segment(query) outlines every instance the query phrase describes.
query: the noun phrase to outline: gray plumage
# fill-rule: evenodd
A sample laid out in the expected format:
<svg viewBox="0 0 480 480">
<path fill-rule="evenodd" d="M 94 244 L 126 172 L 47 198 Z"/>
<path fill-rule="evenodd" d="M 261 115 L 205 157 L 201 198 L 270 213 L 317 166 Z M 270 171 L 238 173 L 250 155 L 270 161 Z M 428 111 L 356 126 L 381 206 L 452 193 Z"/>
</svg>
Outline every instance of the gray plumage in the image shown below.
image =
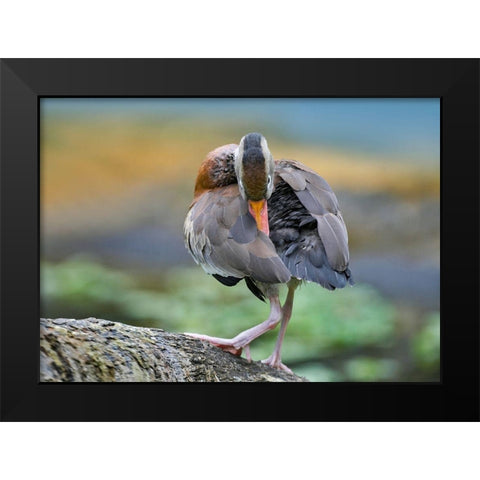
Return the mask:
<svg viewBox="0 0 480 480">
<path fill-rule="evenodd" d="M 185 222 L 185 235 L 187 247 L 197 263 L 225 285 L 233 285 L 243 278 L 248 279 L 249 288 L 260 298 L 254 291 L 255 282 L 270 283 L 286 283 L 292 277 L 317 283 L 328 289 L 342 288 L 348 283 L 353 284 L 349 265 L 348 235 L 335 195 L 326 181 L 315 172 L 299 162 L 291 160 L 275 161 L 274 190 L 268 202 L 270 237 L 258 230 L 254 219 L 248 212 L 247 204 L 240 194 L 237 184 L 205 191 L 192 205 Z"/>
<path fill-rule="evenodd" d="M 255 222 L 250 220 L 246 203 L 240 195 L 237 184 L 205 192 L 191 208 L 185 223 L 186 244 L 196 262 L 200 264 L 207 273 L 230 277 L 242 278 L 249 277 L 256 281 L 268 283 L 286 283 L 290 278 L 290 272 L 278 256 L 272 241 L 262 232 L 257 230 Z"/>
<path fill-rule="evenodd" d="M 291 160 L 276 161 L 275 189 L 269 202 L 269 214 L 270 236 L 280 257 L 294 277 L 318 283 L 328 289 L 342 288 L 348 283 L 353 284 L 349 267 L 348 234 L 338 204 L 337 198 L 326 181 L 315 172 L 299 162 Z"/>
</svg>

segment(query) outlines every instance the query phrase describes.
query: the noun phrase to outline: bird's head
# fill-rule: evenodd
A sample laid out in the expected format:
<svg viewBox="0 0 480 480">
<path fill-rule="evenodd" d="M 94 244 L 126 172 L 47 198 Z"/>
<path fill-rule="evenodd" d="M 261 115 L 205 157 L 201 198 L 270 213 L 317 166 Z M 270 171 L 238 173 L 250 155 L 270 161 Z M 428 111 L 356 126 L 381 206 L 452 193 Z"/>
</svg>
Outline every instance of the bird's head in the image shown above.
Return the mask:
<svg viewBox="0 0 480 480">
<path fill-rule="evenodd" d="M 238 147 L 235 153 L 235 170 L 241 196 L 248 202 L 250 214 L 255 218 L 258 229 L 269 235 L 267 202 L 273 191 L 273 178 L 275 165 L 272 155 L 269 150 L 266 139 L 260 133 L 249 133 L 242 138 Z"/>
</svg>

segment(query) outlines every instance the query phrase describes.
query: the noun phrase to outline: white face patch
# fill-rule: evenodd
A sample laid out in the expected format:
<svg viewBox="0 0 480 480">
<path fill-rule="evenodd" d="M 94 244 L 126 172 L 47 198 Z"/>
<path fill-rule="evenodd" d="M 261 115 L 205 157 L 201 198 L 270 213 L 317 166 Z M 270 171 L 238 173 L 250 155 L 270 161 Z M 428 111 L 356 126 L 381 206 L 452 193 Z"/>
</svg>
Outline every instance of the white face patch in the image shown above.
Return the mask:
<svg viewBox="0 0 480 480">
<path fill-rule="evenodd" d="M 242 182 L 240 179 L 241 178 L 238 178 L 238 182 L 239 190 L 241 194 L 242 198 L 246 199 L 246 195 L 243 183 Z"/>
<path fill-rule="evenodd" d="M 246 199 L 245 191 L 241 179 L 243 176 L 243 165 L 242 161 L 244 149 L 244 137 L 241 138 L 240 144 L 236 150 L 235 149 L 234 157 L 235 171 L 239 188 L 242 198 Z"/>
<path fill-rule="evenodd" d="M 263 155 L 266 160 L 271 156 L 266 139 L 262 135 L 261 140 L 261 147 Z"/>
<path fill-rule="evenodd" d="M 242 160 L 244 149 L 244 138 L 246 137 L 242 137 L 242 138 L 239 145 L 235 151 L 234 154 L 235 163 L 236 163 Z"/>
<path fill-rule="evenodd" d="M 267 178 L 266 177 L 267 185 L 267 196 L 266 194 L 267 199 L 270 197 L 273 191 L 273 177 L 275 166 L 272 154 L 269 150 L 268 145 L 266 140 L 262 135 L 261 140 L 261 146 L 263 155 L 265 159 L 265 167 Z"/>
</svg>

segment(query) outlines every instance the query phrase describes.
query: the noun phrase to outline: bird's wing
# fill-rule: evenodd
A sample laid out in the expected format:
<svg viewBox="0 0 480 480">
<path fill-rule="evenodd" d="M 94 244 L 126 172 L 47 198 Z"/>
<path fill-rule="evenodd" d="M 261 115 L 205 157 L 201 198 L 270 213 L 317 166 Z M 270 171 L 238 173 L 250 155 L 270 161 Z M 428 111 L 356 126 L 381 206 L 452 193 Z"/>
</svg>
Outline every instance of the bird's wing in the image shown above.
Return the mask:
<svg viewBox="0 0 480 480">
<path fill-rule="evenodd" d="M 322 177 L 312 170 L 299 162 L 291 160 L 281 160 L 276 162 L 276 174 L 290 186 L 301 203 L 312 217 L 317 221 L 318 234 L 324 246 L 329 264 L 336 272 L 342 272 L 347 269 L 349 262 L 348 234 L 338 203 L 336 196 L 328 184 Z"/>
<path fill-rule="evenodd" d="M 249 213 L 246 202 L 241 198 L 237 185 L 231 185 L 226 187 L 209 190 L 205 192 L 192 204 L 184 224 L 185 244 L 197 263 L 201 265 L 207 273 L 224 277 L 232 277 L 239 278 L 250 277 L 258 281 L 268 283 L 286 283 L 290 278 L 290 272 L 276 253 L 275 247 L 269 238 L 262 232 L 257 229 L 255 221 Z"/>
</svg>

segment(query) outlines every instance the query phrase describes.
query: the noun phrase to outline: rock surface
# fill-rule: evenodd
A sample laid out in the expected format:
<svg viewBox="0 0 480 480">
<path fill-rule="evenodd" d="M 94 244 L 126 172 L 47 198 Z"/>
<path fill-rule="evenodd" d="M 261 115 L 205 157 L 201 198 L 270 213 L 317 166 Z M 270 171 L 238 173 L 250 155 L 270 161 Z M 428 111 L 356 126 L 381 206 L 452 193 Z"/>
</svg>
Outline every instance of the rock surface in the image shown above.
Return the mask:
<svg viewBox="0 0 480 480">
<path fill-rule="evenodd" d="M 56 318 L 58 319 L 41 319 L 40 360 L 40 382 L 300 382 L 306 382 L 305 378 L 274 369 L 259 362 L 249 362 L 243 358 L 237 357 L 207 343 L 178 333 L 170 333 L 160 329 L 136 327 L 120 323 L 95 318 L 77 319 Z"/>
</svg>

